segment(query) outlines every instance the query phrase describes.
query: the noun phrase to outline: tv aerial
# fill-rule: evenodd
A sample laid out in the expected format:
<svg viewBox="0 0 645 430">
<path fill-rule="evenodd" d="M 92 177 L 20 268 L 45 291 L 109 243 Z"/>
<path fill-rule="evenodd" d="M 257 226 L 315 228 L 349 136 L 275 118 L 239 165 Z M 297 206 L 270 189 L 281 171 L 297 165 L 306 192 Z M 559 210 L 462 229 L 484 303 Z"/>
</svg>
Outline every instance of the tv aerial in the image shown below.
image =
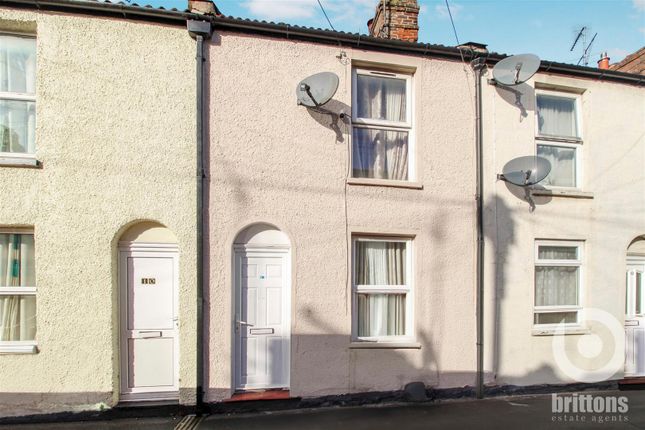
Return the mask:
<svg viewBox="0 0 645 430">
<path fill-rule="evenodd" d="M 545 158 L 537 156 L 522 156 L 509 161 L 503 168 L 503 173 L 497 175 L 498 179 L 502 180 L 521 187 L 529 187 L 538 184 L 547 177 L 551 170 L 551 163 Z"/>
<path fill-rule="evenodd" d="M 525 82 L 531 78 L 538 70 L 540 66 L 540 59 L 536 55 L 530 54 L 522 54 L 508 57 L 498 62 L 493 69 L 493 79 L 489 82 L 493 84 L 499 84 L 503 86 L 514 86 Z"/>
<path fill-rule="evenodd" d="M 322 72 L 310 76 L 301 81 L 296 88 L 297 104 L 312 108 L 319 108 L 329 102 L 336 93 L 339 83 L 339 79 L 336 74 L 329 72 Z"/>
</svg>

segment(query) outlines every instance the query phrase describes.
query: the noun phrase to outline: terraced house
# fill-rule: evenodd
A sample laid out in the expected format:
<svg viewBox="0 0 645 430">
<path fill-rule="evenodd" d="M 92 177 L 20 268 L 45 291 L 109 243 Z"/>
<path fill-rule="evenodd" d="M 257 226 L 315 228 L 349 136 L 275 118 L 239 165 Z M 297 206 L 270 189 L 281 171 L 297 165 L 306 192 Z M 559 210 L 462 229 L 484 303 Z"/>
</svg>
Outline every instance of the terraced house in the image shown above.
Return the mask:
<svg viewBox="0 0 645 430">
<path fill-rule="evenodd" d="M 14 415 L 109 408 L 155 401 L 194 406 L 266 398 L 306 398 L 386 392 L 395 397 L 412 381 L 431 389 L 500 386 L 586 382 L 618 354 L 619 365 L 601 380 L 645 376 L 645 338 L 642 330 L 645 215 L 643 78 L 639 75 L 544 61 L 532 79 L 511 88 L 488 84 L 490 69 L 503 57 L 474 42 L 455 47 L 417 43 L 416 1 L 379 1 L 367 36 L 224 17 L 209 1 L 191 1 L 187 12 L 81 0 L 10 0 L 0 5 L 0 197 L 0 415 Z M 505 164 L 515 157 L 536 154 L 549 160 L 552 173 L 538 186 L 523 189 L 497 179 Z M 334 73 L 339 84 L 331 101 L 313 109 L 297 104 L 295 92 L 305 77 L 322 72 Z M 619 323 L 620 336 L 613 335 L 605 320 L 592 320 L 591 309 L 599 309 Z M 579 348 L 581 343 L 602 346 L 598 355 Z M 568 368 L 552 346 L 561 341 Z"/>
</svg>

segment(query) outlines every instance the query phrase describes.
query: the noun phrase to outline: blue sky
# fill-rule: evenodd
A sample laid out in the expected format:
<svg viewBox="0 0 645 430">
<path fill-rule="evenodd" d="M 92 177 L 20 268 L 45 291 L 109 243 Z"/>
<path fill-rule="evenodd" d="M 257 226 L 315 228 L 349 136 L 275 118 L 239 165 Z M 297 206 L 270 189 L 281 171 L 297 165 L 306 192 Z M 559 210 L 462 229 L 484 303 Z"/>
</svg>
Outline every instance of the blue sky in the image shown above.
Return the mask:
<svg viewBox="0 0 645 430">
<path fill-rule="evenodd" d="M 645 0 L 449 0 L 450 5 L 460 42 L 473 41 L 486 43 L 491 51 L 510 54 L 535 53 L 543 59 L 576 64 L 583 52 L 580 45 L 571 53 L 570 48 L 578 31 L 584 26 L 589 27 L 588 38 L 598 34 L 590 50 L 590 66 L 595 66 L 601 51 L 608 51 L 612 63 L 616 62 L 645 45 Z M 225 15 L 323 28 L 329 28 L 316 0 L 214 0 Z M 367 33 L 366 23 L 373 15 L 378 0 L 321 0 L 335 28 L 342 31 Z M 454 46 L 456 42 L 445 5 L 445 0 L 419 0 L 421 11 L 419 18 L 420 32 L 419 41 Z M 185 9 L 185 0 L 150 0 L 151 5 Z"/>
</svg>

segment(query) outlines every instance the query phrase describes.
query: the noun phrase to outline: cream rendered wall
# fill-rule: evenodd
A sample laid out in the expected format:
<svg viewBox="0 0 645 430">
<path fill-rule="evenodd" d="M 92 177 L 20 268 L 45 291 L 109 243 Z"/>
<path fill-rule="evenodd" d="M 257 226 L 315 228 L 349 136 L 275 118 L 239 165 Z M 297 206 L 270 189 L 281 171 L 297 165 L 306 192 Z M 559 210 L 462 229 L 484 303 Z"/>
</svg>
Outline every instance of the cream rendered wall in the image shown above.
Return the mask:
<svg viewBox="0 0 645 430">
<path fill-rule="evenodd" d="M 193 402 L 195 382 L 195 232 L 194 44 L 184 28 L 129 21 L 50 13 L 24 12 L 0 7 L 0 30 L 37 29 L 37 158 L 44 164 L 41 169 L 0 167 L 0 226 L 33 226 L 35 234 L 37 295 L 37 355 L 0 355 L 0 415 L 97 408 L 113 405 L 117 401 L 119 369 L 116 247 L 121 233 L 137 221 L 148 220 L 164 224 L 176 235 L 180 251 L 180 372 L 181 402 Z"/>
<path fill-rule="evenodd" d="M 563 239 L 584 241 L 585 259 L 583 267 L 583 307 L 607 310 L 622 326 L 624 318 L 626 254 L 629 243 L 645 231 L 645 178 L 642 173 L 645 162 L 645 92 L 643 88 L 594 80 L 568 78 L 540 73 L 528 82 L 517 87 L 527 115 L 523 117 L 512 92 L 484 84 L 485 219 L 486 253 L 486 357 L 487 381 L 499 384 L 516 384 L 520 385 L 575 382 L 555 362 L 552 347 L 553 336 L 532 336 L 534 272 L 534 239 Z M 571 88 L 582 92 L 582 132 L 583 136 L 582 191 L 593 193 L 593 199 L 554 197 L 535 197 L 536 209 L 531 213 L 527 202 L 513 194 L 504 182 L 495 180 L 505 163 L 515 157 L 535 154 L 535 85 Z M 593 370 L 605 365 L 614 351 L 623 356 L 623 339 L 615 341 L 603 324 L 592 321 L 589 334 L 566 336 L 565 342 L 569 359 L 582 369 Z M 599 335 L 603 348 L 596 358 L 585 358 L 576 347 L 581 338 Z M 613 378 L 623 377 L 621 369 Z"/>
<path fill-rule="evenodd" d="M 331 129 L 329 116 L 312 113 L 296 104 L 295 89 L 299 81 L 310 74 L 329 70 L 341 77 L 338 92 L 327 108 L 351 112 L 351 63 L 338 60 L 339 47 L 226 33 L 216 35 L 209 48 L 210 98 L 210 264 L 208 374 L 208 401 L 230 397 L 232 380 L 232 326 L 233 314 L 232 245 L 237 233 L 253 222 L 265 222 L 279 227 L 290 237 L 292 248 L 292 295 L 291 394 L 303 396 L 400 389 L 409 381 L 423 381 L 429 385 L 445 387 L 471 385 L 475 383 L 474 208 L 474 121 L 472 97 L 473 78 L 461 63 L 343 48 L 351 61 L 374 62 L 414 68 L 414 97 L 417 179 L 423 186 L 423 190 L 377 186 L 347 185 L 349 129 L 339 121 L 340 135 Z M 350 348 L 351 319 L 351 282 L 348 276 L 348 241 L 352 232 L 414 235 L 414 264 L 415 314 L 418 349 L 354 349 Z"/>
</svg>

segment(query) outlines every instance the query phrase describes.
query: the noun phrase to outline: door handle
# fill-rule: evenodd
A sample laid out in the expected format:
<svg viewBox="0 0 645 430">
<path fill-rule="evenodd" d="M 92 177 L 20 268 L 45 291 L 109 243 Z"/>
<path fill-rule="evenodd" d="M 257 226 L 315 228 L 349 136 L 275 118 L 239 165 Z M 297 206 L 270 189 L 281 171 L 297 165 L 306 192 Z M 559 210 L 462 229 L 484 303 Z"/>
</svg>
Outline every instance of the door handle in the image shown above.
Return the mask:
<svg viewBox="0 0 645 430">
<path fill-rule="evenodd" d="M 254 325 L 245 321 L 238 320 L 235 322 L 239 325 L 253 326 Z"/>
</svg>

